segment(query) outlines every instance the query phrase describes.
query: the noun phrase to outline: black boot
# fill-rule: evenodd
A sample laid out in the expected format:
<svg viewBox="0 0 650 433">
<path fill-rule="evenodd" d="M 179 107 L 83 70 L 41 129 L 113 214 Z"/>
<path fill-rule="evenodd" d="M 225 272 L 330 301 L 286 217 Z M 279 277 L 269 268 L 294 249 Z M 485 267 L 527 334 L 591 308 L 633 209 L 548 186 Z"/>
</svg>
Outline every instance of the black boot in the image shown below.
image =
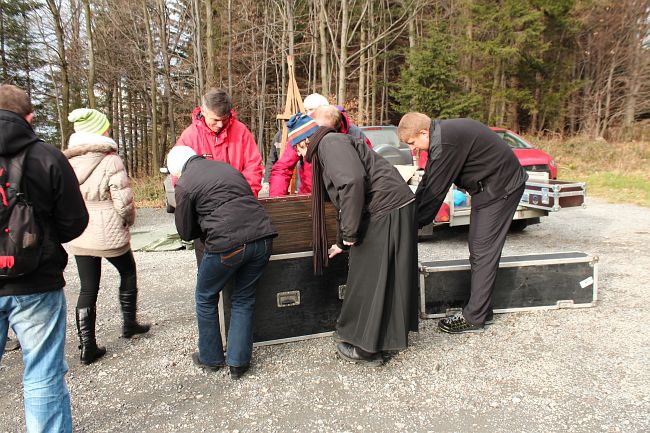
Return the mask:
<svg viewBox="0 0 650 433">
<path fill-rule="evenodd" d="M 80 350 L 80 360 L 82 364 L 88 365 L 105 355 L 106 351 L 105 347 L 98 347 L 96 341 L 95 335 L 96 309 L 95 307 L 88 307 L 84 308 L 76 308 L 76 322 L 78 334 L 80 342 L 79 348 Z"/>
<path fill-rule="evenodd" d="M 122 285 L 120 286 L 119 297 L 120 302 L 123 315 L 123 325 L 122 336 L 125 338 L 131 338 L 133 335 L 147 333 L 150 329 L 150 324 L 139 324 L 136 319 L 137 305 L 137 294 L 136 275 L 125 277 Z"/>
</svg>

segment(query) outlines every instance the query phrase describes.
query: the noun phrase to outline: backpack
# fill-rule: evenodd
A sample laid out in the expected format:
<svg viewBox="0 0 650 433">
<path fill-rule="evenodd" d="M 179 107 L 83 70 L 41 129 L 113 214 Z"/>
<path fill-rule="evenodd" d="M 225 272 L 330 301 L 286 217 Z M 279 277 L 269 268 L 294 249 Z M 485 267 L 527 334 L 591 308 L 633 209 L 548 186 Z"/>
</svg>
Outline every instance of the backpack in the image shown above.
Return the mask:
<svg viewBox="0 0 650 433">
<path fill-rule="evenodd" d="M 14 155 L 0 155 L 0 281 L 19 277 L 34 271 L 38 267 L 42 251 L 43 237 L 43 231 L 37 217 L 36 212 L 22 184 L 24 163 L 31 146 L 27 146 Z"/>
</svg>

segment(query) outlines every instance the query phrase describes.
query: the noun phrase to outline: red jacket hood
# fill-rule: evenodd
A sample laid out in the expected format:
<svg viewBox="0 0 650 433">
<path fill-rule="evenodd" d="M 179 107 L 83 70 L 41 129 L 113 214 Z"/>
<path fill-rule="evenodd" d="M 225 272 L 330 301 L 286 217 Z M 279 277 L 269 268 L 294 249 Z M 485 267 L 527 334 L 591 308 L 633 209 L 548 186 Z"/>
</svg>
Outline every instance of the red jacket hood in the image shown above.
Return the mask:
<svg viewBox="0 0 650 433">
<path fill-rule="evenodd" d="M 346 134 L 347 134 L 349 129 L 350 121 L 345 111 L 341 111 L 341 125 L 340 132 Z"/>
</svg>

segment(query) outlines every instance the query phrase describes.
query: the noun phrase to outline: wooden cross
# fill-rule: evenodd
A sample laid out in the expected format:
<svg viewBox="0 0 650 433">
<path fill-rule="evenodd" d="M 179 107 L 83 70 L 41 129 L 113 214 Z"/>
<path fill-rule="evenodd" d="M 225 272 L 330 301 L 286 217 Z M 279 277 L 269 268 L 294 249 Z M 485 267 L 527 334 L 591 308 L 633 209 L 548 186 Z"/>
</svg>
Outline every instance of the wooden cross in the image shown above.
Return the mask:
<svg viewBox="0 0 650 433">
<path fill-rule="evenodd" d="M 305 113 L 305 110 L 302 98 L 295 78 L 294 61 L 292 56 L 287 56 L 288 74 L 288 87 L 284 113 L 277 115 L 277 119 L 282 121 L 282 132 L 280 153 L 280 157 L 284 152 L 288 139 L 288 131 L 287 122 L 292 116 L 298 112 Z M 292 194 L 295 190 L 295 182 L 297 166 L 291 178 L 289 193 Z"/>
</svg>

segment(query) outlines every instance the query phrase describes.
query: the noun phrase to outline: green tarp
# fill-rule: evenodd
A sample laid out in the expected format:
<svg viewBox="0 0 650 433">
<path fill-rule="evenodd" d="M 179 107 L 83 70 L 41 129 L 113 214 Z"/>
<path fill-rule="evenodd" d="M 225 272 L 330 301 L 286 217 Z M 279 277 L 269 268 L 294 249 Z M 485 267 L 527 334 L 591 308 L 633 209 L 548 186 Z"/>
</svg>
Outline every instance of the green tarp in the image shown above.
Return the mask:
<svg viewBox="0 0 650 433">
<path fill-rule="evenodd" d="M 154 231 L 131 231 L 131 247 L 133 251 L 143 251 L 147 252 L 164 251 L 171 251 L 183 249 L 193 249 L 193 243 L 191 242 L 182 241 L 176 231 L 170 230 L 158 230 Z"/>
</svg>

